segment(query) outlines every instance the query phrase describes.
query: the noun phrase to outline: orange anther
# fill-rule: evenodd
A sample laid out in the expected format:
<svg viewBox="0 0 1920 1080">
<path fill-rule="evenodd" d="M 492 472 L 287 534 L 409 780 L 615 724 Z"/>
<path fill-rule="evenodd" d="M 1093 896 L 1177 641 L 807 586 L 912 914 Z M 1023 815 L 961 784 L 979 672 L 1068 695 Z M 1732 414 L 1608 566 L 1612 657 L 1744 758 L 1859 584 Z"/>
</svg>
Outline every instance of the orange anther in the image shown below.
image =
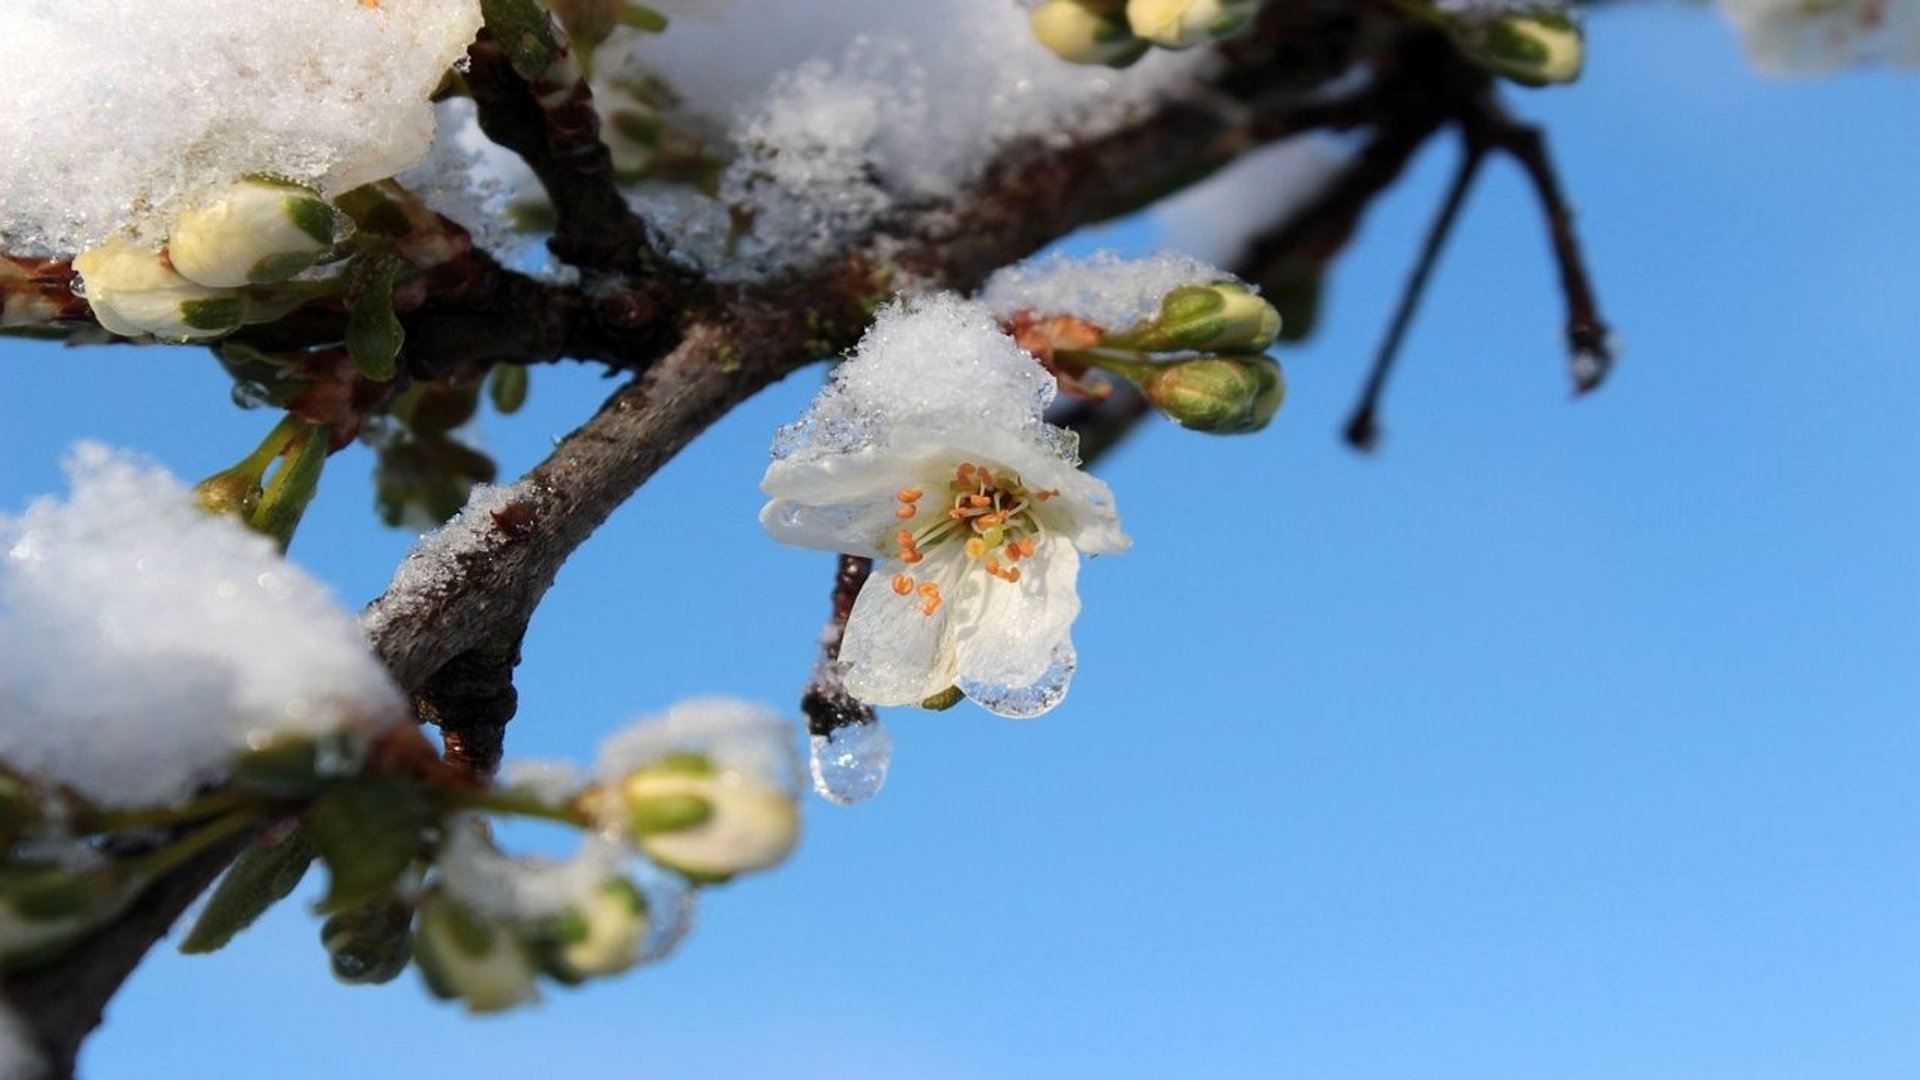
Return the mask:
<svg viewBox="0 0 1920 1080">
<path fill-rule="evenodd" d="M 925 596 L 936 597 L 940 596 L 940 590 L 937 584 L 933 582 L 923 582 L 918 587 L 918 592 Z"/>
<path fill-rule="evenodd" d="M 985 567 L 988 573 L 995 576 L 999 576 L 1002 572 L 1002 564 L 996 559 L 990 557 L 986 559 Z"/>
<path fill-rule="evenodd" d="M 924 493 L 921 489 L 915 488 L 900 489 L 896 494 L 896 499 L 901 502 L 906 503 L 914 503 L 922 497 Z"/>
<path fill-rule="evenodd" d="M 892 579 L 891 586 L 897 594 L 904 596 L 913 591 L 914 582 L 910 576 L 905 574 L 896 574 Z"/>
<path fill-rule="evenodd" d="M 923 553 L 917 550 L 911 550 L 903 553 L 903 561 L 910 565 L 916 564 L 922 561 L 925 557 Z"/>
<path fill-rule="evenodd" d="M 1018 542 L 1010 542 L 1003 548 L 1003 552 L 1010 561 L 1017 561 L 1022 557 L 1023 553 Z"/>
<path fill-rule="evenodd" d="M 1021 555 L 1027 557 L 1031 557 L 1035 551 L 1035 540 L 1031 537 L 1022 537 L 1018 542 Z"/>
<path fill-rule="evenodd" d="M 986 496 L 978 494 L 971 494 L 966 497 L 966 501 L 969 505 L 977 507 L 983 507 L 991 505 L 991 499 Z"/>
<path fill-rule="evenodd" d="M 904 520 L 912 518 L 916 513 L 916 508 L 910 504 L 899 506 L 894 513 L 897 519 Z"/>
<path fill-rule="evenodd" d="M 928 598 L 920 609 L 922 614 L 929 617 L 937 610 L 941 602 L 940 597 L 934 596 Z"/>
<path fill-rule="evenodd" d="M 1060 494 L 1058 490 L 1049 489 L 1049 490 L 1038 491 L 1033 493 L 1035 498 L 1040 501 L 1046 501 L 1058 496 Z"/>
<path fill-rule="evenodd" d="M 1018 582 L 1023 574 L 1018 567 L 1009 567 L 1003 576 L 1006 581 L 1010 583 Z"/>
</svg>

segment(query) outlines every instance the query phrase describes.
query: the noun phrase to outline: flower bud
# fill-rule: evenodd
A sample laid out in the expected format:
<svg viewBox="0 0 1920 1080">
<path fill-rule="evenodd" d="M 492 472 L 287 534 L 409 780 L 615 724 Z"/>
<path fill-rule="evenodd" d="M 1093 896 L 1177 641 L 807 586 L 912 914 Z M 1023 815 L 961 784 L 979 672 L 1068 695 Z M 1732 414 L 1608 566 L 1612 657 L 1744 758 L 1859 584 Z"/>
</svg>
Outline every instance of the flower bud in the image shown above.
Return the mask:
<svg viewBox="0 0 1920 1080">
<path fill-rule="evenodd" d="M 161 254 L 124 240 L 115 240 L 74 257 L 73 266 L 82 279 L 87 300 L 99 324 L 112 333 L 128 337 L 148 334 L 166 340 L 187 340 L 213 337 L 236 330 L 242 323 L 241 297 L 231 291 L 202 286 L 175 272 Z"/>
<path fill-rule="evenodd" d="M 1458 19 L 1449 25 L 1456 44 L 1473 59 L 1498 74 L 1525 85 L 1534 86 L 1572 82 L 1580 76 L 1584 59 L 1583 35 L 1578 22 L 1563 12 L 1545 8 L 1536 11 L 1510 13 L 1478 21 Z"/>
<path fill-rule="evenodd" d="M 169 235 L 167 252 L 176 272 L 201 285 L 230 288 L 283 281 L 308 268 L 334 244 L 333 209 L 312 190 L 298 185 L 262 177 L 252 177 L 231 183 L 198 208 L 180 215 Z"/>
<path fill-rule="evenodd" d="M 1052 53 L 1072 63 L 1096 64 L 1119 68 L 1132 64 L 1149 50 L 1148 43 L 1137 38 L 1116 10 L 1101 10 L 1085 0 L 1048 0 L 1030 13 L 1030 28 L 1036 39 Z"/>
<path fill-rule="evenodd" d="M 432 893 L 421 903 L 413 950 L 422 973 L 431 991 L 442 998 L 462 1000 L 469 1011 L 479 1013 L 500 1011 L 537 999 L 537 974 L 527 950 L 509 926 L 489 920 L 440 893 Z"/>
<path fill-rule="evenodd" d="M 777 785 L 737 770 L 718 771 L 711 760 L 697 754 L 672 755 L 629 774 L 619 785 L 627 826 L 643 852 L 655 861 L 697 881 L 720 882 L 742 872 L 764 869 L 782 861 L 798 842 L 798 814 L 793 795 Z"/>
<path fill-rule="evenodd" d="M 1127 0 L 1126 19 L 1135 35 L 1168 49 L 1184 49 L 1236 33 L 1249 23 L 1260 0 Z"/>
<path fill-rule="evenodd" d="M 647 904 L 643 895 L 630 881 L 616 877 L 600 884 L 569 911 L 550 922 L 542 932 L 543 967 L 556 978 L 571 985 L 590 977 L 616 974 L 632 967 L 639 961 L 642 946 L 650 929 Z"/>
<path fill-rule="evenodd" d="M 1258 353 L 1271 345 L 1280 331 L 1281 319 L 1274 307 L 1240 283 L 1228 281 L 1202 286 L 1182 286 L 1164 296 L 1158 316 L 1123 334 L 1108 339 L 1105 344 L 1148 351 L 1186 350 L 1235 353 Z"/>
<path fill-rule="evenodd" d="M 1159 365 L 1141 383 L 1147 397 L 1173 420 L 1190 429 L 1222 434 L 1247 433 L 1263 429 L 1280 408 L 1285 396 L 1285 381 L 1278 363 L 1266 356 L 1242 357 L 1205 357 Z"/>
<path fill-rule="evenodd" d="M 333 973 L 340 982 L 351 984 L 381 984 L 392 980 L 406 968 L 413 956 L 410 931 L 414 910 L 412 905 L 395 893 L 389 892 L 368 903 L 331 916 L 321 927 L 321 941 L 329 954 Z"/>
<path fill-rule="evenodd" d="M 211 513 L 236 516 L 244 521 L 257 506 L 263 490 L 260 475 L 243 466 L 217 473 L 196 485 L 193 493 L 200 506 Z"/>
</svg>

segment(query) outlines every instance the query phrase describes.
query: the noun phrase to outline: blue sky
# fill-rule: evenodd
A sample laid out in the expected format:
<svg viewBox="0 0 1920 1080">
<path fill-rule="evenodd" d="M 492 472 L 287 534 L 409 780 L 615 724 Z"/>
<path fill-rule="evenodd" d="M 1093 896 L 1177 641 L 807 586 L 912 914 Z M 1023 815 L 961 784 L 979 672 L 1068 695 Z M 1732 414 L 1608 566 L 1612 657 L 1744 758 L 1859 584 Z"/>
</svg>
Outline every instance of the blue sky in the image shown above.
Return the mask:
<svg viewBox="0 0 1920 1080">
<path fill-rule="evenodd" d="M 1920 287 L 1915 83 L 1881 71 L 1784 84 L 1751 73 L 1725 28 L 1705 11 L 1634 7 L 1593 18 L 1590 75 L 1576 88 L 1512 95 L 1519 112 L 1548 123 L 1624 360 L 1601 394 L 1571 402 L 1559 353 L 1559 301 L 1534 205 L 1511 165 L 1488 170 L 1442 263 L 1386 404 L 1387 442 L 1372 460 L 1345 451 L 1336 435 L 1450 167 L 1451 147 L 1427 154 L 1340 262 L 1319 336 L 1283 355 L 1293 392 L 1275 427 L 1255 438 L 1211 439 L 1159 425 L 1103 463 L 1136 549 L 1085 568 L 1078 677 L 1066 705 L 1038 721 L 1008 722 L 972 709 L 894 715 L 895 773 L 879 800 L 852 810 L 810 803 L 806 842 L 787 867 L 709 894 L 693 938 L 671 962 L 505 1018 L 473 1021 L 425 997 L 412 975 L 377 990 L 334 986 L 310 916 L 291 903 L 215 959 L 161 956 L 136 976 L 85 1059 L 91 1076 L 151 1080 L 271 1071 L 282 1077 L 599 1071 L 646 1077 L 798 1077 L 1865 1078 L 1920 1075 Z M 682 696 L 718 691 L 786 705 L 805 679 L 831 560 L 769 543 L 754 523 L 767 441 L 818 385 L 809 372 L 742 407 L 680 457 L 568 566 L 528 637 L 511 752 L 586 760 L 605 730 Z M 58 487 L 57 449 L 82 436 L 147 450 L 189 477 L 242 455 L 272 418 L 231 408 L 217 366 L 193 350 L 55 350 L 0 344 L 0 507 Z M 339 455 L 293 554 L 356 604 L 377 593 L 408 541 L 373 522 L 365 451 Z M 487 432 L 510 473 L 526 467 L 611 387 L 590 371 L 537 371 L 529 411 Z M 1178 243 L 1144 223 L 1108 235 L 1109 244 Z"/>
</svg>

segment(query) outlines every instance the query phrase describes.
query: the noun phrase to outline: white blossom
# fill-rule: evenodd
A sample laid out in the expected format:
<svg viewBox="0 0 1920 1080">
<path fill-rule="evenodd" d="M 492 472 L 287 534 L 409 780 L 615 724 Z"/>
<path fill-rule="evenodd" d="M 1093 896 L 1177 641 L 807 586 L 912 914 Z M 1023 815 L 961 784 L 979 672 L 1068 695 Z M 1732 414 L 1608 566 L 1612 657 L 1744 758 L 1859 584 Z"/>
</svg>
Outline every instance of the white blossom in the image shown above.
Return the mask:
<svg viewBox="0 0 1920 1080">
<path fill-rule="evenodd" d="M 1774 74 L 1819 74 L 1862 62 L 1882 62 L 1903 67 L 1920 67 L 1920 3 L 1915 0 L 1719 0 L 1720 9 L 1739 31 L 1748 55 L 1756 67 Z"/>
<path fill-rule="evenodd" d="M 210 287 L 190 280 L 175 271 L 160 253 L 130 241 L 116 240 L 78 255 L 73 262 L 96 320 L 108 331 L 127 337 L 148 334 L 164 340 L 186 340 L 218 336 L 238 328 L 243 310 L 239 296 L 229 290 Z"/>
<path fill-rule="evenodd" d="M 766 529 L 784 543 L 872 557 L 875 566 L 848 619 L 839 655 L 848 691 L 871 704 L 917 703 L 953 686 L 1002 715 L 1038 715 L 1063 697 L 1075 660 L 1069 631 L 1080 606 L 1076 588 L 1080 556 L 1126 550 L 1108 486 L 1079 469 L 1066 435 L 1043 422 L 1042 412 L 1055 393 L 1052 377 L 1002 332 L 985 306 L 947 296 L 907 301 L 884 312 L 804 420 L 785 432 L 761 486 L 771 499 L 760 516 Z"/>
</svg>

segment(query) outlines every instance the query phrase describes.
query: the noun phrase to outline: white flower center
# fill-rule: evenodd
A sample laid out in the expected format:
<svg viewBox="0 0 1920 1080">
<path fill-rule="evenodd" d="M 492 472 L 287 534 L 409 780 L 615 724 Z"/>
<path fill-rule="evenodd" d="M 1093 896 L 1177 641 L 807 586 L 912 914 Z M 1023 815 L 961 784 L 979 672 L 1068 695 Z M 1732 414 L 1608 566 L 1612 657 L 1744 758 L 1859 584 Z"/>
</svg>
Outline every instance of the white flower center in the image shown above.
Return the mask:
<svg viewBox="0 0 1920 1080">
<path fill-rule="evenodd" d="M 943 500 L 930 500 L 924 487 L 906 487 L 897 492 L 895 516 L 903 523 L 894 538 L 902 561 L 912 567 L 943 546 L 959 544 L 970 571 L 976 566 L 990 577 L 1008 583 L 1018 582 L 1023 574 L 1017 563 L 1035 554 L 1037 539 L 1044 531 L 1034 511 L 1035 506 L 1058 495 L 1057 490 L 1030 491 L 1014 472 L 971 462 L 957 464 Z M 932 580 L 918 581 L 909 573 L 897 573 L 891 582 L 894 592 L 904 597 L 919 596 L 923 615 L 932 616 L 944 599 L 939 585 Z M 917 529 L 903 525 L 920 517 L 924 509 L 931 519 Z"/>
</svg>

